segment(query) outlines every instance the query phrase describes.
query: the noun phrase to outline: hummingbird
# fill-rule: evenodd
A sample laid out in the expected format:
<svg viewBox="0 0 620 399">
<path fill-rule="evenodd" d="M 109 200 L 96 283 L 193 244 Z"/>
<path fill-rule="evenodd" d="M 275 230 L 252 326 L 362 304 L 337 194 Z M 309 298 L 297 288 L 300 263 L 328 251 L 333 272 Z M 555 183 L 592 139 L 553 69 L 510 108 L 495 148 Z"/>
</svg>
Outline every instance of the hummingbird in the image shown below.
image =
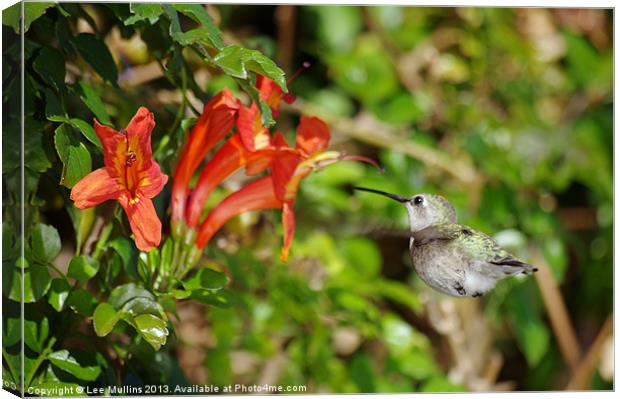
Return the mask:
<svg viewBox="0 0 620 399">
<path fill-rule="evenodd" d="M 516 258 L 497 244 L 494 239 L 483 233 L 465 225 L 457 224 L 456 211 L 450 202 L 440 195 L 424 193 L 416 194 L 411 197 L 406 197 L 368 188 L 354 187 L 354 189 L 382 195 L 404 204 L 407 210 L 410 224 L 410 253 L 414 268 L 423 281 L 434 289 L 451 296 L 468 297 L 480 297 L 495 287 L 497 281 L 506 277 L 522 274 L 530 275 L 538 269 Z"/>
</svg>

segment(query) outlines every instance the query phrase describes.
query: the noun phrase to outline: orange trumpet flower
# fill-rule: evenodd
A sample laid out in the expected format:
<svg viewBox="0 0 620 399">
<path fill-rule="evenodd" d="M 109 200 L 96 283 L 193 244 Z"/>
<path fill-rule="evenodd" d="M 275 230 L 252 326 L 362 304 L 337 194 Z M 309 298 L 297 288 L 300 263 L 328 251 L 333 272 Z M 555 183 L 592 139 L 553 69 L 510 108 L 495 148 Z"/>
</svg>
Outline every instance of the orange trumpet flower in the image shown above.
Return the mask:
<svg viewBox="0 0 620 399">
<path fill-rule="evenodd" d="M 325 151 L 330 138 L 329 128 L 320 118 L 302 116 L 299 127 L 297 131 L 296 148 L 290 148 L 280 133 L 275 134 L 272 141 L 275 155 L 269 158 L 272 174 L 249 183 L 226 198 L 219 204 L 211 210 L 200 226 L 195 245 L 199 250 L 207 245 L 214 234 L 230 219 L 244 212 L 257 210 L 278 208 L 282 209 L 282 213 L 284 232 L 284 240 L 281 256 L 282 261 L 287 260 L 295 229 L 294 202 L 301 180 L 316 169 L 341 160 L 359 160 L 378 166 L 373 160 L 364 157 L 354 156 L 347 156 L 337 151 Z"/>
<path fill-rule="evenodd" d="M 227 88 L 212 98 L 204 107 L 203 111 L 191 132 L 182 151 L 174 173 L 171 203 L 173 234 L 178 237 L 180 233 L 178 230 L 179 222 L 184 221 L 187 198 L 189 190 L 189 184 L 194 173 L 211 149 L 233 128 L 239 104 Z"/>
<path fill-rule="evenodd" d="M 226 178 L 241 167 L 246 167 L 246 175 L 253 175 L 261 172 L 270 165 L 273 158 L 286 151 L 294 151 L 290 149 L 276 149 L 272 143 L 272 139 L 267 129 L 263 127 L 260 112 L 254 103 L 249 107 L 241 106 L 238 113 L 237 130 L 214 155 L 205 166 L 200 175 L 190 198 L 187 209 L 187 225 L 191 228 L 195 228 L 198 224 L 205 202 L 213 190 Z"/>
<path fill-rule="evenodd" d="M 151 198 L 155 197 L 163 188 L 169 178 L 162 173 L 158 164 L 152 159 L 151 140 L 151 133 L 155 125 L 153 114 L 146 107 L 140 107 L 125 129 L 117 131 L 94 120 L 95 131 L 103 146 L 105 166 L 94 171 L 84 177 L 73 187 L 70 197 L 77 208 L 84 209 L 98 205 L 108 200 L 117 200 L 126 212 L 138 248 L 144 252 L 159 245 L 161 238 L 161 223 L 155 211 Z"/>
</svg>

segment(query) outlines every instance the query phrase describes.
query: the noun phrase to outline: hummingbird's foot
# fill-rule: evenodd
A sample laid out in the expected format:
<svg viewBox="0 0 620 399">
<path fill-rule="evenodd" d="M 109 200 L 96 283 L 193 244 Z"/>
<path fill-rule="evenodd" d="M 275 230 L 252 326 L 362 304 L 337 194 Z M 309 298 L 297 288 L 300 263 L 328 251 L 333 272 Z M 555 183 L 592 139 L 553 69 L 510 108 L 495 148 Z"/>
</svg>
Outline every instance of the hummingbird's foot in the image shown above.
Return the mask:
<svg viewBox="0 0 620 399">
<path fill-rule="evenodd" d="M 478 291 L 476 292 L 471 296 L 474 297 L 479 297 L 483 296 L 483 293 Z"/>
<path fill-rule="evenodd" d="M 456 290 L 458 294 L 462 296 L 466 296 L 466 292 L 463 286 L 459 283 L 458 283 L 454 285 L 454 289 Z"/>
</svg>

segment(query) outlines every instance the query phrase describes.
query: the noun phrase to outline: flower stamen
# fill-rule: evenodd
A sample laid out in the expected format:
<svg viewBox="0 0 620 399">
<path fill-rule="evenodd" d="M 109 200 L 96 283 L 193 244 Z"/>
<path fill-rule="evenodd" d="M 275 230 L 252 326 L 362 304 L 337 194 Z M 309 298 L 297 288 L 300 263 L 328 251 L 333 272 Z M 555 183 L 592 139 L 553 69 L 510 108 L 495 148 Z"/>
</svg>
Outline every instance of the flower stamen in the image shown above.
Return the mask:
<svg viewBox="0 0 620 399">
<path fill-rule="evenodd" d="M 126 161 L 126 165 L 127 167 L 131 167 L 133 164 L 137 159 L 137 158 L 136 154 L 132 151 L 128 151 Z"/>
</svg>

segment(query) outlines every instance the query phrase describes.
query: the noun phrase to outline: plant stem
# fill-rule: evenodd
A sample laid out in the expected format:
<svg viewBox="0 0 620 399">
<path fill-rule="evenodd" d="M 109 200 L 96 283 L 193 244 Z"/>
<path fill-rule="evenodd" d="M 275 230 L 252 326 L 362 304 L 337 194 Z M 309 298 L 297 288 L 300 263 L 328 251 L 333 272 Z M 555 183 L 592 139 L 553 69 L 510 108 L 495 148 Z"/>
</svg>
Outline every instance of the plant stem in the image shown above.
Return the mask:
<svg viewBox="0 0 620 399">
<path fill-rule="evenodd" d="M 113 224 L 112 223 L 108 223 L 102 231 L 96 245 L 95 249 L 92 254 L 93 258 L 98 259 L 100 258 L 101 254 L 104 249 L 108 239 L 111 233 L 113 228 Z"/>
<path fill-rule="evenodd" d="M 197 261 L 198 257 L 193 256 L 196 249 L 194 246 L 197 236 L 197 231 L 192 228 L 185 230 L 184 238 L 182 243 L 182 253 L 180 261 L 180 268 L 175 276 L 179 281 L 190 270 L 191 270 Z"/>
<path fill-rule="evenodd" d="M 48 342 L 46 347 L 36 360 L 29 374 L 25 380 L 24 385 L 24 389 L 27 389 L 32 381 L 37 370 L 50 352 L 51 352 L 52 347 L 56 342 L 56 337 L 51 337 Z"/>
<path fill-rule="evenodd" d="M 176 275 L 176 270 L 177 270 L 180 259 L 181 254 L 180 253 L 181 245 L 180 241 L 179 241 L 175 239 L 174 241 L 173 248 L 172 263 L 171 261 L 170 273 L 171 277 Z"/>
<path fill-rule="evenodd" d="M 547 313 L 550 320 L 552 329 L 557 339 L 558 345 L 565 362 L 574 374 L 581 357 L 581 349 L 564 300 L 550 269 L 540 250 L 537 246 L 532 246 L 531 249 L 533 264 L 537 265 L 539 270 L 536 274 L 536 278 Z"/>
</svg>

